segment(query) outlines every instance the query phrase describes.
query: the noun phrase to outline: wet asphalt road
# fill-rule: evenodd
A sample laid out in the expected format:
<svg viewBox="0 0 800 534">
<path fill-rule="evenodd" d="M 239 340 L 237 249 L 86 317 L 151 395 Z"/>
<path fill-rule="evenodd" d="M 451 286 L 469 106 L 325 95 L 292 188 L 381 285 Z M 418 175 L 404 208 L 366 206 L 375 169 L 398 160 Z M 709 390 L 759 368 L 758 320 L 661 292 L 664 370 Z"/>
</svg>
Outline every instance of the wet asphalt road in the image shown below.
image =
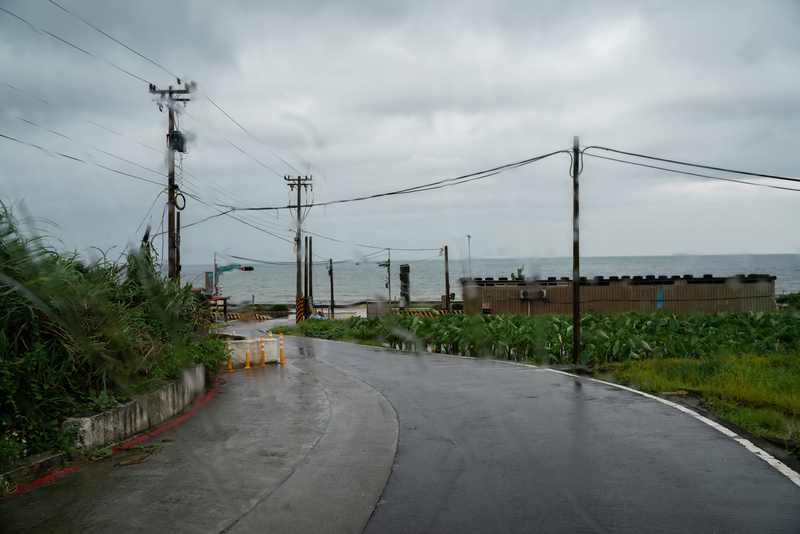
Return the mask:
<svg viewBox="0 0 800 534">
<path fill-rule="evenodd" d="M 421 355 L 305 338 L 286 338 L 286 367 L 272 366 L 227 375 L 208 405 L 191 417 L 141 444 L 162 448 L 146 463 L 126 467 L 114 466 L 131 452 L 78 469 L 0 502 L 0 532 L 50 533 L 93 532 L 361 532 L 372 533 L 523 532 L 800 532 L 800 487 L 738 443 L 689 415 L 656 401 L 603 383 L 526 366 L 429 354 Z"/>
<path fill-rule="evenodd" d="M 651 399 L 595 381 L 534 368 L 429 354 L 425 356 L 309 339 L 297 339 L 301 357 L 314 357 L 361 379 L 383 393 L 397 412 L 400 432 L 394 471 L 364 532 L 601 532 L 800 532 L 800 487 L 730 438 L 678 410 Z"/>
</svg>

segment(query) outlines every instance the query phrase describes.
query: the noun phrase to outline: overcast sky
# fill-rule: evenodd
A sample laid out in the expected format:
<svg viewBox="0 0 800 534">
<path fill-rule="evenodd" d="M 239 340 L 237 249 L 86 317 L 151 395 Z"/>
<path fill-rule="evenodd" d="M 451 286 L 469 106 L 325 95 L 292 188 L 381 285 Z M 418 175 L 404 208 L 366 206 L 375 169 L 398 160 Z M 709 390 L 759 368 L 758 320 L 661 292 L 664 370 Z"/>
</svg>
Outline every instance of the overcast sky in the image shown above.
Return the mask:
<svg viewBox="0 0 800 534">
<path fill-rule="evenodd" d="M 48 229 L 62 248 L 93 258 L 114 245 L 109 258 L 140 239 L 149 221 L 157 233 L 165 208 L 167 114 L 160 111 L 143 79 L 162 88 L 179 83 L 168 71 L 198 85 L 178 123 L 194 140 L 183 162 L 182 190 L 187 194 L 182 225 L 198 222 L 229 207 L 286 206 L 294 201 L 282 176 L 308 173 L 314 177 L 313 201 L 324 202 L 403 189 L 571 148 L 574 135 L 582 146 L 598 145 L 641 154 L 774 175 L 800 177 L 800 1 L 534 1 L 450 2 L 137 0 L 133 2 L 55 0 L 62 6 L 157 64 L 140 57 L 47 0 L 0 0 L 0 6 L 36 27 L 0 11 L 0 133 L 38 148 L 0 137 L 0 195 L 17 212 L 51 220 L 60 227 Z M 572 187 L 569 155 L 559 155 L 481 180 L 427 192 L 312 208 L 303 225 L 310 232 L 343 242 L 314 237 L 314 254 L 339 261 L 376 250 L 364 246 L 435 250 L 448 244 L 453 259 L 466 258 L 468 234 L 473 257 L 568 257 L 572 250 Z M 581 176 L 581 252 L 587 256 L 755 253 L 800 253 L 800 193 L 688 176 L 589 157 L 615 155 L 589 149 Z M 241 222 L 223 215 L 182 231 L 182 264 L 211 263 L 214 252 L 275 261 L 292 260 L 293 218 L 288 211 L 235 212 Z M 722 177 L 800 189 L 800 184 L 718 173 Z M 423 258 L 436 252 L 392 251 L 393 258 Z M 252 135 L 242 130 L 207 99 L 212 100 Z M 161 237 L 155 237 L 155 249 L 166 254 Z"/>
</svg>

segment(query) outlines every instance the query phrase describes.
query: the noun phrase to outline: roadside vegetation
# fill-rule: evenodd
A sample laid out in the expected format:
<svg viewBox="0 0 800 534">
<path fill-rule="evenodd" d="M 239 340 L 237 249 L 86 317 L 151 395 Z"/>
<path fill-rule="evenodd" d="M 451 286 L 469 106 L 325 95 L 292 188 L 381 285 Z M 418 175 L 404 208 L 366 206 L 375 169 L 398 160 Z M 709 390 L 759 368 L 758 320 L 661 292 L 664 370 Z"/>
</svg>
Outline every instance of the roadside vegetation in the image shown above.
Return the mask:
<svg viewBox="0 0 800 534">
<path fill-rule="evenodd" d="M 613 314 L 586 313 L 581 316 L 581 364 L 589 366 L 599 378 L 626 383 L 656 393 L 689 394 L 702 407 L 756 435 L 780 438 L 797 455 L 800 444 L 800 311 L 790 309 L 785 312 L 693 315 L 675 314 L 665 311 L 647 314 L 636 312 Z M 383 319 L 352 318 L 345 321 L 308 320 L 279 330 L 285 333 L 357 342 L 405 350 L 438 352 L 476 357 L 486 357 L 549 365 L 569 364 L 572 351 L 572 317 L 564 315 L 523 316 L 519 315 L 491 316 L 446 315 L 433 317 L 390 315 Z"/>
<path fill-rule="evenodd" d="M 196 362 L 215 370 L 225 358 L 225 345 L 215 335 L 207 335 L 212 319 L 207 303 L 202 296 L 159 275 L 148 250 L 130 254 L 123 263 L 110 262 L 86 263 L 76 254 L 59 253 L 44 245 L 40 238 L 27 236 L 8 208 L 0 204 L 0 431 L 0 469 L 7 467 L 18 458 L 52 448 L 65 448 L 71 439 L 60 431 L 60 425 L 67 416 L 83 412 L 104 411 L 181 374 L 181 369 Z"/>
</svg>

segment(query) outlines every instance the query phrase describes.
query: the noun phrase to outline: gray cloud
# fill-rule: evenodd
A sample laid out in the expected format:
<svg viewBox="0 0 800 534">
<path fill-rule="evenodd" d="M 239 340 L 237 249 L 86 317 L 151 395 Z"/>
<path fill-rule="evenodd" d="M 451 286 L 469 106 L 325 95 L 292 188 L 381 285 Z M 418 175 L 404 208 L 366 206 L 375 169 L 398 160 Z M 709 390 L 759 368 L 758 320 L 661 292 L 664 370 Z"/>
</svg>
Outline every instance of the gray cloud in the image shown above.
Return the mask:
<svg viewBox="0 0 800 534">
<path fill-rule="evenodd" d="M 182 219 L 186 225 L 218 213 L 218 205 L 285 206 L 292 201 L 282 175 L 297 173 L 267 150 L 266 146 L 301 172 L 317 176 L 313 198 L 320 202 L 394 190 L 480 170 L 571 146 L 572 135 L 580 135 L 582 145 L 596 144 L 684 160 L 783 175 L 796 175 L 799 122 L 800 10 L 795 2 L 667 2 L 410 2 L 153 2 L 117 3 L 83 0 L 58 2 L 179 76 L 200 84 L 180 123 L 198 139 L 184 161 L 183 189 L 190 194 Z M 0 139 L 0 190 L 8 203 L 24 199 L 30 212 L 56 221 L 64 248 L 84 251 L 135 242 L 141 221 L 162 222 L 163 187 L 109 172 L 97 164 L 164 184 L 166 115 L 159 112 L 143 82 L 109 65 L 106 60 L 161 87 L 178 84 L 169 74 L 103 36 L 50 3 L 12 0 L 2 6 L 104 60 L 94 59 L 0 12 L 0 80 L 53 104 L 49 105 L 0 84 L 0 133 L 43 147 L 45 151 Z M 751 252 L 796 252 L 800 239 L 785 229 L 797 226 L 796 193 L 691 178 L 587 157 L 582 178 L 582 251 L 594 255 Z M 562 155 L 495 177 L 438 191 L 312 209 L 305 223 L 310 231 L 352 243 L 392 247 L 439 247 L 472 234 L 474 256 L 569 256 L 571 248 L 571 189 L 568 158 Z M 226 217 L 219 217 L 184 230 L 185 263 L 208 262 L 215 250 L 280 261 L 294 258 L 290 244 Z M 288 240 L 293 223 L 288 213 L 238 212 L 237 217 Z M 318 239 L 314 250 L 327 257 L 352 257 L 354 247 Z M 206 94 L 258 139 L 252 139 L 205 98 Z M 84 163 L 57 156 L 56 152 L 80 158 Z"/>
</svg>

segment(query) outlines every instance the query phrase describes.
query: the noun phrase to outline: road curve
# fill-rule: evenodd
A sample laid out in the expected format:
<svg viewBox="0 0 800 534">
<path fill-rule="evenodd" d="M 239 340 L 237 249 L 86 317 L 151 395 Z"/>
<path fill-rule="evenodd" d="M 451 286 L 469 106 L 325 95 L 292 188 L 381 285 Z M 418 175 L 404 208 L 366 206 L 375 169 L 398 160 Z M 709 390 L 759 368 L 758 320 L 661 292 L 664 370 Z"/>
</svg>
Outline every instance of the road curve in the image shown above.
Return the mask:
<svg viewBox="0 0 800 534">
<path fill-rule="evenodd" d="M 695 418 L 659 401 L 597 381 L 531 367 L 429 354 L 422 355 L 309 339 L 294 340 L 303 353 L 352 374 L 380 391 L 392 404 L 397 413 L 400 431 L 394 470 L 365 532 L 784 532 L 800 532 L 800 488 L 744 446 Z"/>
</svg>

